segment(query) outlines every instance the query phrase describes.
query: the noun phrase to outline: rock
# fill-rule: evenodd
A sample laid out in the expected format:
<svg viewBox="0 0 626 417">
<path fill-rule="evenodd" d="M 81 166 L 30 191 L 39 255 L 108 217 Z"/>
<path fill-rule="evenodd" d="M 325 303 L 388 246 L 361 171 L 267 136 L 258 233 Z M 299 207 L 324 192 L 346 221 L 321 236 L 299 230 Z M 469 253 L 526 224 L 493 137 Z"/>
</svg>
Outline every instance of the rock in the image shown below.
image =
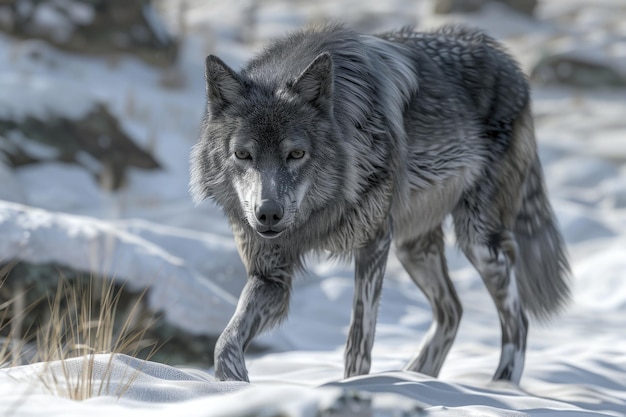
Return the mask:
<svg viewBox="0 0 626 417">
<path fill-rule="evenodd" d="M 44 115 L 35 113 L 16 117 L 10 112 L 0 112 L 0 152 L 5 155 L 8 164 L 14 168 L 37 163 L 55 161 L 80 165 L 95 176 L 98 183 L 107 190 L 116 190 L 124 185 L 126 172 L 129 167 L 148 169 L 160 168 L 159 164 L 150 153 L 140 148 L 128 134 L 123 130 L 118 121 L 103 104 L 94 103 L 82 116 L 75 118 L 60 114 L 48 113 Z"/>
<path fill-rule="evenodd" d="M 435 3 L 434 12 L 438 14 L 461 13 L 474 12 L 480 9 L 486 0 L 436 0 Z"/>
<path fill-rule="evenodd" d="M 151 64 L 161 66 L 170 66 L 175 62 L 178 52 L 178 43 L 167 31 L 149 0 L 15 0 L 11 2 L 0 2 L 0 30 L 16 37 L 42 39 L 61 49 L 79 53 L 114 56 L 123 53 L 130 53 Z"/>
<path fill-rule="evenodd" d="M 572 52 L 570 53 L 565 52 L 546 56 L 538 61 L 533 68 L 531 72 L 531 80 L 540 84 L 565 85 L 587 88 L 610 87 L 626 87 L 626 75 L 608 60 L 597 59 Z"/>
<path fill-rule="evenodd" d="M 465 13 L 478 11 L 486 4 L 492 2 L 497 2 L 505 4 L 514 10 L 532 16 L 537 5 L 537 0 L 436 0 L 434 11 L 438 14 L 461 13 Z"/>
<path fill-rule="evenodd" d="M 108 322 L 120 344 L 99 340 L 89 340 L 100 351 L 115 351 L 175 364 L 193 364 L 205 367 L 211 366 L 215 342 L 234 311 L 237 299 L 222 287 L 217 275 L 245 278 L 238 270 L 243 267 L 239 264 L 232 266 L 238 271 L 200 274 L 187 259 L 178 256 L 167 249 L 184 244 L 193 253 L 195 247 L 204 252 L 206 262 L 228 268 L 228 260 L 237 257 L 235 246 L 222 245 L 220 236 L 181 235 L 161 228 L 150 234 L 148 222 L 142 222 L 140 235 L 127 225 L 117 226 L 106 221 L 30 208 L 22 205 L 0 201 L 0 297 L 0 337 L 30 341 L 51 320 L 59 327 L 79 328 L 87 323 Z M 129 337 L 118 337 L 127 323 Z M 68 314 L 74 320 L 73 324 L 64 318 Z M 62 343 L 71 347 L 71 337 Z M 50 353 L 39 349 L 37 356 Z M 40 356 L 39 359 L 52 360 L 51 356 Z"/>
<path fill-rule="evenodd" d="M 127 286 L 84 271 L 79 271 L 56 264 L 34 264 L 27 261 L 0 265 L 0 270 L 5 271 L 0 292 L 0 304 L 14 306 L 0 315 L 0 344 L 11 344 L 14 358 L 20 363 L 28 363 L 61 359 L 84 353 L 121 353 L 144 359 L 176 365 L 190 365 L 209 367 L 213 364 L 213 353 L 217 336 L 193 334 L 163 319 L 162 314 L 151 310 L 143 293 L 130 290 Z M 17 335 L 15 326 L 11 326 L 18 315 L 20 330 Z M 63 358 L 57 348 L 62 345 L 64 349 Z M 15 309 L 15 305 L 22 305 L 24 310 Z M 23 294 L 23 298 L 16 303 L 19 294 Z M 31 341 L 25 346 L 19 341 Z"/>
<path fill-rule="evenodd" d="M 183 259 L 172 254 L 159 245 L 127 231 L 123 230 L 108 222 L 87 217 L 50 212 L 0 200 L 0 264 L 19 262 L 38 265 L 57 265 L 72 271 L 81 271 L 87 276 L 107 277 L 124 286 L 130 291 L 139 292 L 149 288 L 145 298 L 150 311 L 163 312 L 164 319 L 186 331 L 194 334 L 213 336 L 219 335 L 229 320 L 238 299 L 207 277 L 203 276 Z M 233 248 L 214 247 L 206 254 L 206 258 L 232 257 Z M 45 279 L 53 280 L 58 278 L 58 273 Z"/>
</svg>

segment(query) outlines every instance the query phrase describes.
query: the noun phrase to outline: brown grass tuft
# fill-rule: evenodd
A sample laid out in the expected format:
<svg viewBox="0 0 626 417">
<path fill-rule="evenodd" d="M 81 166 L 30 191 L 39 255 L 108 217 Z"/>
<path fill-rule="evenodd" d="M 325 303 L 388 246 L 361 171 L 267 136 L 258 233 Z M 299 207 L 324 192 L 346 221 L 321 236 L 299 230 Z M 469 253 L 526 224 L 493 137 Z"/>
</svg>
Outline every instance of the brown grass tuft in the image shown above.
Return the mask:
<svg viewBox="0 0 626 417">
<path fill-rule="evenodd" d="M 157 342 L 146 339 L 146 333 L 156 321 L 157 317 L 147 317 L 142 305 L 146 291 L 136 296 L 131 303 L 120 304 L 123 287 L 116 287 L 114 280 L 91 277 L 87 280 L 68 279 L 60 272 L 55 294 L 47 299 L 47 317 L 34 332 L 24 328 L 24 318 L 28 312 L 36 307 L 41 309 L 42 300 L 25 306 L 25 290 L 19 291 L 20 284 L 14 284 L 11 290 L 13 297 L 0 305 L 0 330 L 9 326 L 8 334 L 0 347 L 0 365 L 11 366 L 27 363 L 44 362 L 39 380 L 51 393 L 75 400 L 82 400 L 105 394 L 120 397 L 127 391 L 139 374 L 139 370 L 129 367 L 129 372 L 123 375 L 123 382 L 113 389 L 111 385 L 112 365 L 115 352 L 135 357 L 141 352 L 150 351 L 142 356 L 149 358 L 157 351 Z M 110 354 L 104 370 L 96 362 L 96 355 L 103 353 Z M 12 266 L 8 265 L 0 270 L 0 276 L 6 277 Z M 77 370 L 75 358 L 79 358 L 80 366 Z M 26 348 L 35 345 L 37 349 Z"/>
</svg>

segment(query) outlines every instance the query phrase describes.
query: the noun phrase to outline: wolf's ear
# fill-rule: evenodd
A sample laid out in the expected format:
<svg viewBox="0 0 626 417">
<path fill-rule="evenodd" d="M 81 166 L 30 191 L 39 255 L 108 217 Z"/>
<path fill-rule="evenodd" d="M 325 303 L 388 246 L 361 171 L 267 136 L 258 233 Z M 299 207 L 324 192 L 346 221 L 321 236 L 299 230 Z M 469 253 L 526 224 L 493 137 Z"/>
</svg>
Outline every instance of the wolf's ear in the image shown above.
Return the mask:
<svg viewBox="0 0 626 417">
<path fill-rule="evenodd" d="M 329 53 L 325 52 L 317 56 L 312 62 L 298 77 L 290 89 L 304 100 L 317 107 L 326 110 L 332 110 L 333 82 L 333 70 L 332 59 Z"/>
<path fill-rule="evenodd" d="M 207 94 L 209 105 L 209 109 L 211 113 L 218 113 L 229 105 L 234 103 L 241 98 L 244 90 L 243 85 L 238 75 L 220 59 L 213 55 L 209 55 L 206 59 L 205 75 Z"/>
</svg>

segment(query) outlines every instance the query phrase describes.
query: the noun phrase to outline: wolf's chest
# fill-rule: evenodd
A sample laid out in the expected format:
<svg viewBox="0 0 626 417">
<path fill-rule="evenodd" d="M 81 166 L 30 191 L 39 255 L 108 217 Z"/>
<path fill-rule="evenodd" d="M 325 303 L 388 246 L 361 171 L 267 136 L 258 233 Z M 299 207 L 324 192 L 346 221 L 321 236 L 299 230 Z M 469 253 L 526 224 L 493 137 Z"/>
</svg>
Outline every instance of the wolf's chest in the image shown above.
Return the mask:
<svg viewBox="0 0 626 417">
<path fill-rule="evenodd" d="M 386 226 L 392 202 L 392 184 L 380 184 L 382 185 L 361 196 L 358 202 L 330 212 L 328 216 L 328 226 L 316 249 L 327 250 L 336 254 L 346 254 L 351 252 L 356 248 L 364 246 L 381 228 Z"/>
</svg>

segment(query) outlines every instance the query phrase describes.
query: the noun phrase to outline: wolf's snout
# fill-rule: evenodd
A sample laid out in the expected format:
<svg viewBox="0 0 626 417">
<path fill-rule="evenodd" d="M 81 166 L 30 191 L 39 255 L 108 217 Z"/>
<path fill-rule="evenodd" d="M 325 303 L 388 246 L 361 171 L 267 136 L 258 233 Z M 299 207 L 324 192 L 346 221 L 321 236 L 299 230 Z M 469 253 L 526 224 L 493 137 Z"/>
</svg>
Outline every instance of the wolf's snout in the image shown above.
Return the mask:
<svg viewBox="0 0 626 417">
<path fill-rule="evenodd" d="M 273 200 L 262 200 L 256 208 L 255 212 L 256 218 L 259 223 L 264 226 L 271 227 L 279 222 L 283 218 L 284 210 L 283 206 L 277 202 Z"/>
</svg>

